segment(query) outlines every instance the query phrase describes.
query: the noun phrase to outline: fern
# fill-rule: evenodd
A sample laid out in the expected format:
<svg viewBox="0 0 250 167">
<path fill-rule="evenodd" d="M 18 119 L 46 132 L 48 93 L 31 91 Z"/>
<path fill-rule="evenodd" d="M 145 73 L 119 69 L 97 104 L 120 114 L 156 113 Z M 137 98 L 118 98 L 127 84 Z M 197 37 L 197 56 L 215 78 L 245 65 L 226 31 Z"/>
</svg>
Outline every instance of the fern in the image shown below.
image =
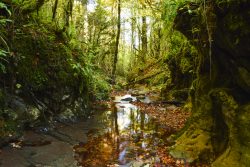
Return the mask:
<svg viewBox="0 0 250 167">
<path fill-rule="evenodd" d="M 0 72 L 1 72 L 5 73 L 6 71 L 5 65 L 1 61 L 8 62 L 7 59 L 7 55 L 9 54 L 9 50 L 10 50 L 7 43 L 4 38 L 1 32 L 0 33 L 0 44 L 2 44 L 7 49 L 0 48 Z M 5 23 L 12 22 L 12 20 L 0 17 L 0 28 L 1 28 L 7 24 Z M 10 16 L 11 14 L 11 12 L 4 3 L 0 2 L 0 9 L 4 9 Z"/>
<path fill-rule="evenodd" d="M 7 14 L 11 15 L 11 12 L 4 3 L 0 2 L 0 9 L 4 9 L 9 13 Z"/>
</svg>

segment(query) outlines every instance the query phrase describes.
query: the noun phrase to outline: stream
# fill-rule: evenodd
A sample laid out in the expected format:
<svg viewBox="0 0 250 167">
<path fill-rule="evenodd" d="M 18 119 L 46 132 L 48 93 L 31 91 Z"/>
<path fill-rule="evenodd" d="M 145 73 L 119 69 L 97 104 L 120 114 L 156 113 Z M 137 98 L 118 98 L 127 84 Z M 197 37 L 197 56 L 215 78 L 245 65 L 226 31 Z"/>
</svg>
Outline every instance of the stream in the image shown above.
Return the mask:
<svg viewBox="0 0 250 167">
<path fill-rule="evenodd" d="M 125 167 L 133 166 L 136 167 L 145 166 L 143 167 L 160 165 L 159 149 L 167 146 L 167 138 L 171 133 L 169 128 L 163 125 L 160 125 L 155 119 L 157 118 L 152 118 L 144 112 L 140 112 L 138 108 L 130 102 L 138 100 L 130 95 L 126 95 L 124 96 L 117 96 L 110 105 L 109 108 L 104 110 L 100 109 L 93 111 L 93 114 L 86 119 L 73 124 L 57 123 L 53 130 L 43 131 L 26 131 L 24 135 L 20 141 L 10 144 L 10 146 L 4 147 L 0 153 L 0 166 L 7 167 L 20 167 L 24 166 L 31 167 L 41 167 L 45 166 L 48 167 L 52 166 L 59 167 L 72 167 L 76 166 L 97 167 L 108 166 L 112 167 L 116 166 Z M 147 97 L 142 101 L 147 103 L 151 100 Z"/>
</svg>

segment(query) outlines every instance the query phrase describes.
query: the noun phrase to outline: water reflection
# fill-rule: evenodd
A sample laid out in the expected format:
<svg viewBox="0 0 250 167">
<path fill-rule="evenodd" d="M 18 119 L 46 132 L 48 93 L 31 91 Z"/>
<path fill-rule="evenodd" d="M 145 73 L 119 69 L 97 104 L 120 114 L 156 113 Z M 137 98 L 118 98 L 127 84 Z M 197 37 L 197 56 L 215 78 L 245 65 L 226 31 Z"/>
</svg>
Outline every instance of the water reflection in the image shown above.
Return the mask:
<svg viewBox="0 0 250 167">
<path fill-rule="evenodd" d="M 151 157 L 155 157 L 157 153 L 156 151 L 157 147 L 161 147 L 163 143 L 161 138 L 165 138 L 164 135 L 164 128 L 159 128 L 159 125 L 145 113 L 139 111 L 137 107 L 130 103 L 126 101 L 122 101 L 119 96 L 112 105 L 112 110 L 104 112 L 96 115 L 96 119 L 102 122 L 103 127 L 95 130 L 90 131 L 88 138 L 88 143 L 81 143 L 75 147 L 76 158 L 81 166 L 106 166 L 109 164 L 118 164 L 121 166 L 129 166 L 136 161 L 141 160 L 147 159 Z M 97 133 L 97 131 L 101 131 L 102 133 Z"/>
</svg>

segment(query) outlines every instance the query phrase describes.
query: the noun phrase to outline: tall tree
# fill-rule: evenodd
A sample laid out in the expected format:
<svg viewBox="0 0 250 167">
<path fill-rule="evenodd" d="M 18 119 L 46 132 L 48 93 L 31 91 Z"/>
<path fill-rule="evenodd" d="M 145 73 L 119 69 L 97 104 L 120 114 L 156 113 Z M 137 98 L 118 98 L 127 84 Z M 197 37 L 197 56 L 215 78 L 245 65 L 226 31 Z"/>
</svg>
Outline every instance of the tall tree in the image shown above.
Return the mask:
<svg viewBox="0 0 250 167">
<path fill-rule="evenodd" d="M 146 17 L 143 13 L 142 19 L 142 23 L 141 36 L 141 49 L 142 47 L 141 55 L 141 59 L 144 64 L 145 62 L 145 61 L 147 53 L 147 26 Z M 147 9 L 146 8 L 143 4 L 143 9 Z"/>
<path fill-rule="evenodd" d="M 58 5 L 58 0 L 55 0 L 54 7 L 53 5 L 53 9 L 52 13 L 53 11 L 52 20 L 54 20 L 56 16 L 56 13 Z"/>
<path fill-rule="evenodd" d="M 117 28 L 117 32 L 115 45 L 115 49 L 113 63 L 112 78 L 112 83 L 115 84 L 115 75 L 117 64 L 118 59 L 119 43 L 120 36 L 121 22 L 121 0 L 117 0 L 117 9 L 118 13 Z"/>
<path fill-rule="evenodd" d="M 66 5 L 64 10 L 65 14 L 65 28 L 68 28 L 69 27 L 70 17 L 72 18 L 72 14 L 74 2 L 73 0 L 68 0 L 67 4 Z"/>
<path fill-rule="evenodd" d="M 131 68 L 136 62 L 135 47 L 136 47 L 135 45 L 135 41 L 136 27 L 136 21 L 134 8 L 132 9 L 131 10 L 132 17 L 131 20 L 131 51 L 130 49 L 131 55 L 131 64 L 130 62 Z"/>
</svg>

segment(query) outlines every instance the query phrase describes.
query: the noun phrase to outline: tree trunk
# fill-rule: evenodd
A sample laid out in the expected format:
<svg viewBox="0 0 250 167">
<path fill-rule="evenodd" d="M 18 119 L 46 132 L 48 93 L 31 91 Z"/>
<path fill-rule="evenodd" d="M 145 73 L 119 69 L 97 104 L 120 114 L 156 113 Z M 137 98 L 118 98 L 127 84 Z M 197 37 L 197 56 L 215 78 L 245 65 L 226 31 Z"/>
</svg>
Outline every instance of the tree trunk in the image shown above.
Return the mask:
<svg viewBox="0 0 250 167">
<path fill-rule="evenodd" d="M 70 17 L 72 17 L 73 6 L 74 2 L 73 0 L 68 0 L 68 1 L 65 11 L 65 28 L 66 30 L 69 26 Z"/>
<path fill-rule="evenodd" d="M 144 64 L 147 56 L 147 29 L 146 16 L 142 16 L 142 26 L 141 41 L 142 43 L 141 44 L 142 46 L 141 59 Z"/>
<path fill-rule="evenodd" d="M 118 0 L 117 4 L 118 6 L 118 15 L 117 28 L 117 32 L 115 45 L 115 49 L 113 63 L 112 78 L 112 84 L 115 84 L 115 78 L 116 80 L 115 76 L 117 64 L 118 59 L 119 45 L 120 34 L 121 24 L 121 0 Z"/>
<path fill-rule="evenodd" d="M 53 10 L 52 21 L 55 19 L 56 15 L 56 13 L 58 5 L 58 0 L 55 0 L 54 7 L 53 5 Z"/>
</svg>

